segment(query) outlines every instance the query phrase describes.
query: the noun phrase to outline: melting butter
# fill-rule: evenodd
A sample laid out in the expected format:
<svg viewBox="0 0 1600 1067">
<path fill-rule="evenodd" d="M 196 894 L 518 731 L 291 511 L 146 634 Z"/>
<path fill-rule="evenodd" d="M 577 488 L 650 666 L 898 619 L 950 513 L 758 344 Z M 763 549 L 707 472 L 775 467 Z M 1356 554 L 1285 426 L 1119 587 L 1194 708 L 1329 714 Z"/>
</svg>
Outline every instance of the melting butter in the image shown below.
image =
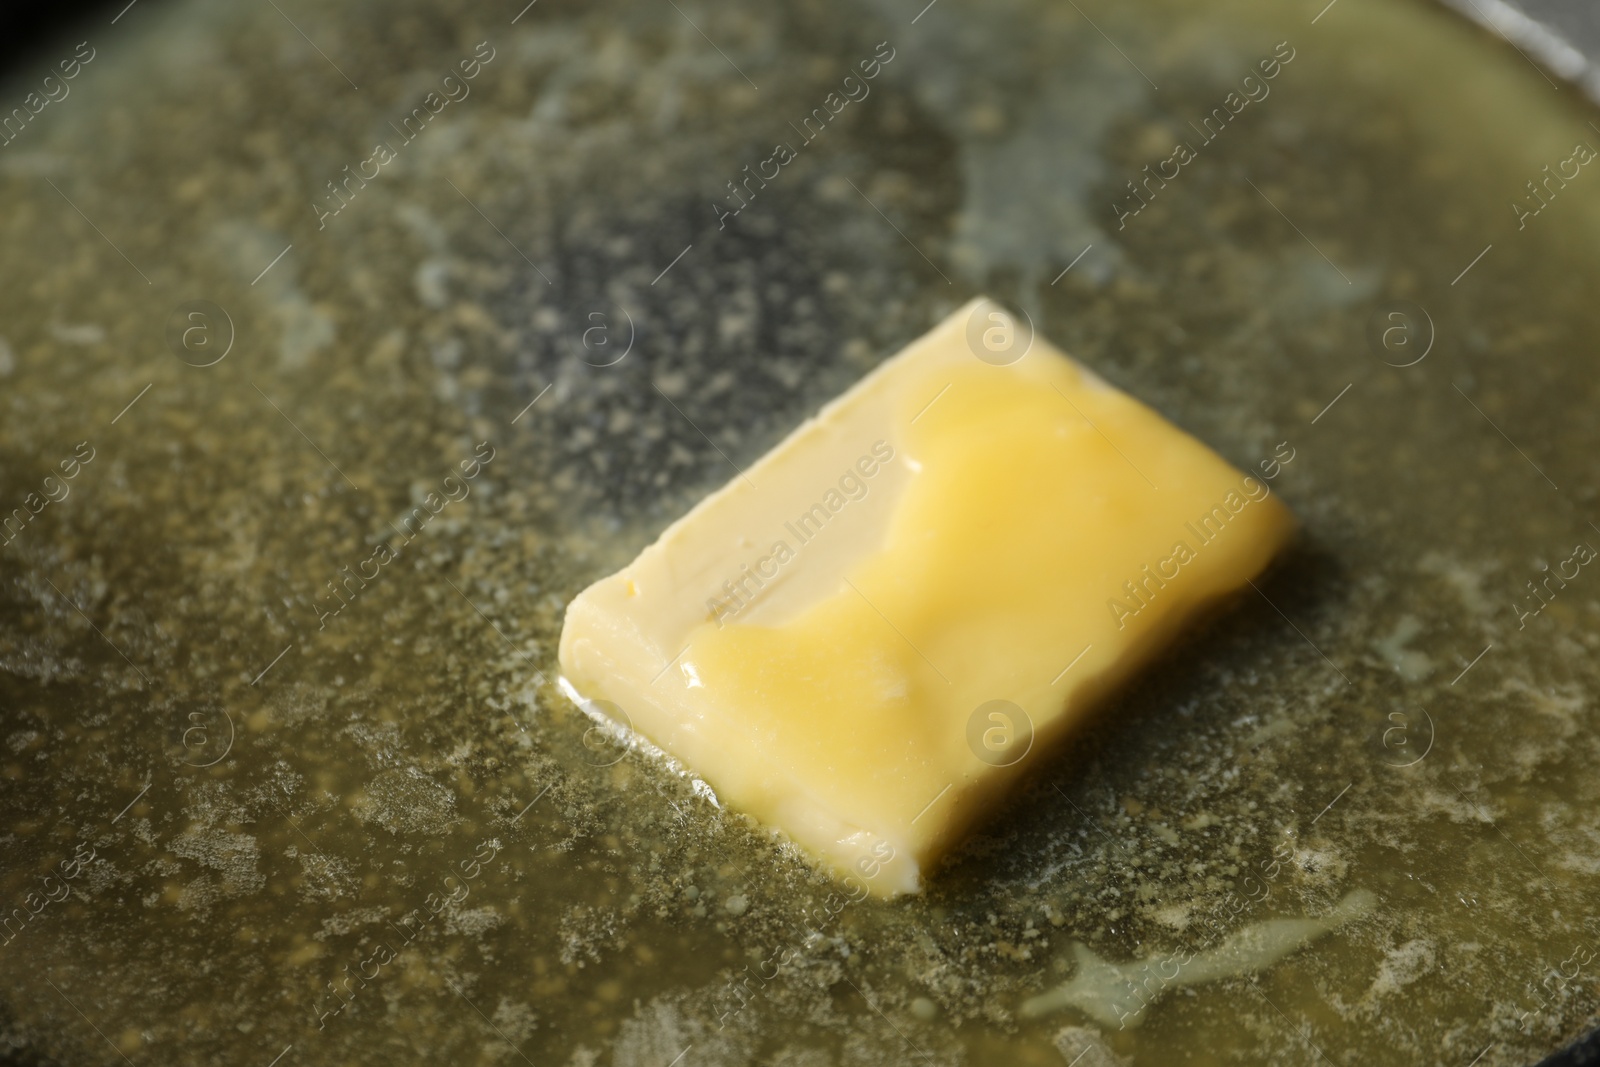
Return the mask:
<svg viewBox="0 0 1600 1067">
<path fill-rule="evenodd" d="M 1370 911 L 1377 898 L 1368 890 L 1355 890 L 1345 896 L 1328 915 L 1317 918 L 1271 919 L 1244 926 L 1213 947 L 1181 958 L 1181 954 L 1167 954 L 1120 964 L 1103 960 L 1080 941 L 1071 945 L 1077 969 L 1071 980 L 1025 1001 L 1019 1010 L 1023 1018 L 1038 1018 L 1070 1007 L 1077 1009 L 1101 1025 L 1120 1028 L 1142 1022 L 1143 1010 L 1172 988 L 1190 987 L 1221 979 L 1246 976 L 1265 969 L 1326 934 Z"/>
<path fill-rule="evenodd" d="M 997 366 L 983 346 L 999 329 L 1019 326 L 994 304 L 971 303 L 888 362 L 665 532 L 627 568 L 585 590 L 569 607 L 560 650 L 563 673 L 578 693 L 612 702 L 644 735 L 705 779 L 724 801 L 778 829 L 867 894 L 916 891 L 923 875 L 1101 700 L 1161 652 L 1199 611 L 1261 572 L 1289 535 L 1293 520 L 1263 482 L 1235 470 L 1205 446 L 1036 337 L 1021 357 Z"/>
</svg>

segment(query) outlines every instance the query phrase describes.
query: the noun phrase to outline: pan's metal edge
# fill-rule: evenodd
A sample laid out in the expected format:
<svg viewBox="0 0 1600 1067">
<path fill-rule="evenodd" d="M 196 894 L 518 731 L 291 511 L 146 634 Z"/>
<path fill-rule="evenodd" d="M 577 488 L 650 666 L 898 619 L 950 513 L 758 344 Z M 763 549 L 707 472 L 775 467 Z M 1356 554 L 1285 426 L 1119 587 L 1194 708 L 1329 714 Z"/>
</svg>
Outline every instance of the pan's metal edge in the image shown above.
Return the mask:
<svg viewBox="0 0 1600 1067">
<path fill-rule="evenodd" d="M 1547 72 L 1579 88 L 1591 102 L 1600 105 L 1600 65 L 1562 31 L 1531 15 L 1507 0 L 1436 0 L 1445 7 L 1465 17 L 1506 41 Z"/>
</svg>

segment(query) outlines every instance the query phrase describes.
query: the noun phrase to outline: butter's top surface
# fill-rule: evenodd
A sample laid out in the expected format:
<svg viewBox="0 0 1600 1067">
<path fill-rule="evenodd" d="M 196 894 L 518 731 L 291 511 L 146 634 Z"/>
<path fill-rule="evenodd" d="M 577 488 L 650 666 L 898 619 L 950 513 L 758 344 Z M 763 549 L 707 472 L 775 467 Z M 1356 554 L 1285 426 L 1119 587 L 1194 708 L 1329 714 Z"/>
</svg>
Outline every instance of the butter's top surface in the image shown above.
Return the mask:
<svg viewBox="0 0 1600 1067">
<path fill-rule="evenodd" d="M 559 653 L 564 676 L 583 697 L 616 704 L 636 729 L 709 783 L 725 803 L 752 814 L 876 895 L 916 890 L 924 870 L 948 849 L 1101 698 L 1162 650 L 1201 606 L 1245 584 L 1267 565 L 1292 530 L 1292 518 L 1263 482 L 1243 474 L 1148 408 L 1090 374 L 988 301 L 974 301 L 895 356 L 670 528 L 626 568 L 586 589 L 569 607 Z"/>
</svg>

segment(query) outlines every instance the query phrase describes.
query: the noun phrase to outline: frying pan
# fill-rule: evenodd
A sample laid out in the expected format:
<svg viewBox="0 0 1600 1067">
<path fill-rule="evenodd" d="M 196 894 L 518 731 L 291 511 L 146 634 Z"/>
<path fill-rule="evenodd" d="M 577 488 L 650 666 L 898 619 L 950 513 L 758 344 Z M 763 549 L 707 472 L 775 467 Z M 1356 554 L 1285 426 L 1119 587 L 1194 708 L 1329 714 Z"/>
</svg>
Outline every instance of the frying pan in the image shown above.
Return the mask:
<svg viewBox="0 0 1600 1067">
<path fill-rule="evenodd" d="M 1592 362 L 1600 321 L 1588 291 L 1600 206 L 1574 142 L 1592 142 L 1600 23 L 1582 4 L 1424 3 L 989 3 L 606 4 L 140 3 L 91 8 L 70 34 L 38 35 L 1 85 L 16 117 L 0 152 L 0 505 L 25 508 L 0 548 L 1 1033 L 13 1063 L 517 1061 L 566 1064 L 1273 1062 L 1515 1064 L 1593 1059 L 1596 824 L 1594 579 L 1574 546 L 1600 540 Z M 697 781 L 581 715 L 549 678 L 564 604 L 868 370 L 979 291 L 1027 311 L 1053 341 L 1242 465 L 1292 453 L 1275 485 L 1306 531 L 1275 574 L 1111 705 L 1072 751 L 1041 754 L 1031 783 L 915 899 L 838 908 L 828 879 Z M 1021 1005 L 1092 973 L 1207 950 L 1206 917 L 1258 936 L 1276 921 L 1323 923 L 1321 936 L 1204 984 L 1171 983 L 1125 1028 L 1073 1007 L 1026 1018 Z M 882 44 L 894 53 L 879 79 L 809 140 L 793 126 Z M 729 188 L 779 141 L 797 141 L 796 163 L 730 218 Z M 420 530 L 394 529 L 470 455 L 483 472 Z M 1182 140 L 1198 157 L 1146 203 L 1128 185 Z M 1294 56 L 1263 89 L 1243 83 L 1281 45 Z M 400 556 L 373 573 L 374 545 L 394 537 Z"/>
</svg>

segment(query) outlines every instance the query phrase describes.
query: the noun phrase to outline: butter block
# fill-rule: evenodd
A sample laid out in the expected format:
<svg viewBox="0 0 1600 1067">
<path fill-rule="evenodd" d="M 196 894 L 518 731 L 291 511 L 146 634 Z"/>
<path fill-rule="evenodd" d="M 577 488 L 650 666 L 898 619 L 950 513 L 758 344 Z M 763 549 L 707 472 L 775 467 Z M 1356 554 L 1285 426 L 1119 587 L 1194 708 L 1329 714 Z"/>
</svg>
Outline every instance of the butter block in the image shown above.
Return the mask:
<svg viewBox="0 0 1600 1067">
<path fill-rule="evenodd" d="M 1294 519 L 1262 481 L 1239 472 L 1198 441 L 1059 352 L 999 306 L 980 299 L 959 310 L 827 406 L 756 463 L 673 524 L 628 566 L 584 590 L 568 607 L 558 655 L 565 683 L 591 705 L 620 707 L 633 728 L 710 785 L 722 802 L 757 817 L 848 881 L 851 891 L 886 896 L 919 890 L 924 874 L 1098 703 L 1161 652 L 1199 611 L 1260 573 L 1291 534 Z"/>
</svg>

